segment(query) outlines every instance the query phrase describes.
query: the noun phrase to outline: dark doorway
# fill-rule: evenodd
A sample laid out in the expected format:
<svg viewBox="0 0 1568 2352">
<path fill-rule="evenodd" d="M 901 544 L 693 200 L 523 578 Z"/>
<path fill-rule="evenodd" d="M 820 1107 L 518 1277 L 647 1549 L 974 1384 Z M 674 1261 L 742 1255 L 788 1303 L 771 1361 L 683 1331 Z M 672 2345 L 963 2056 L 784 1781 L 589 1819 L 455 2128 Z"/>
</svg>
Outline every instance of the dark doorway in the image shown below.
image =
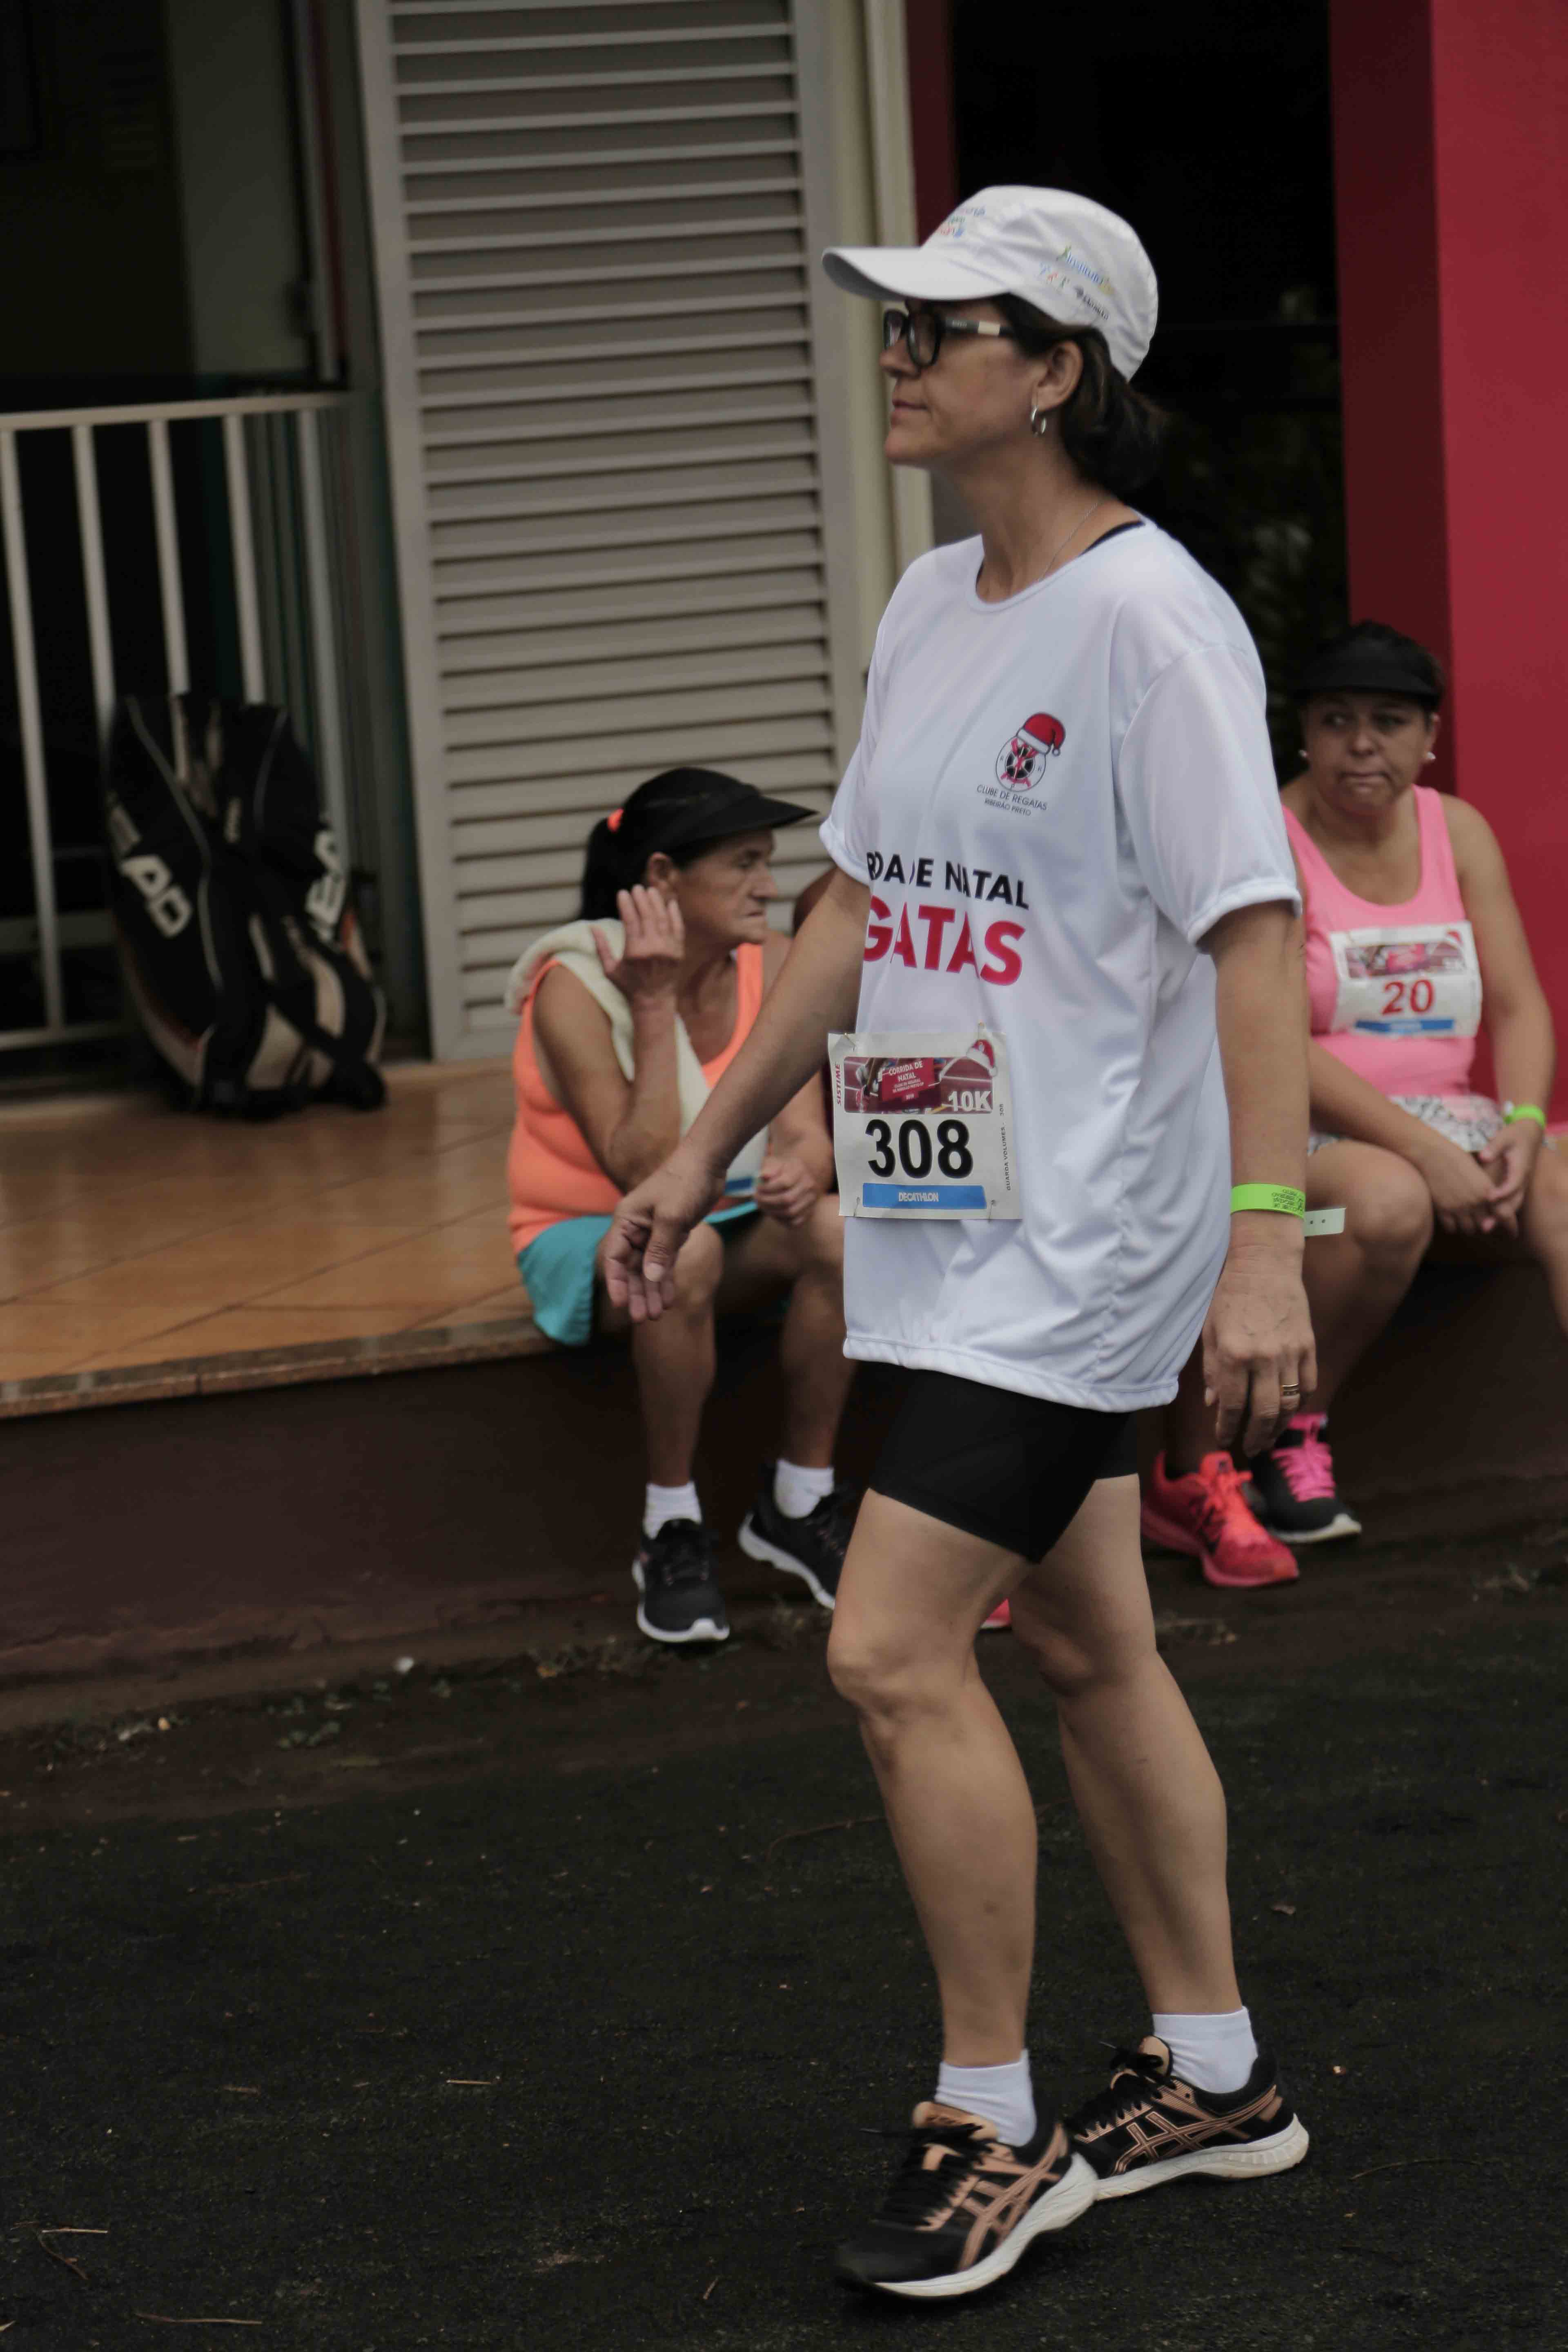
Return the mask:
<svg viewBox="0 0 1568 2352">
<path fill-rule="evenodd" d="M 1347 617 L 1335 296 L 1328 19 L 1326 0 L 1197 0 L 1176 14 L 1162 0 L 1057 0 L 1048 10 L 991 0 L 953 9 L 953 87 L 961 194 L 990 184 L 1027 183 L 1076 189 L 1126 215 L 1145 242 L 1161 283 L 1161 324 L 1138 384 L 1173 415 L 1165 464 L 1143 503 L 1235 596 L 1256 635 L 1268 677 L 1276 759 L 1293 773 L 1297 741 L 1288 683 L 1304 651 Z"/>
</svg>

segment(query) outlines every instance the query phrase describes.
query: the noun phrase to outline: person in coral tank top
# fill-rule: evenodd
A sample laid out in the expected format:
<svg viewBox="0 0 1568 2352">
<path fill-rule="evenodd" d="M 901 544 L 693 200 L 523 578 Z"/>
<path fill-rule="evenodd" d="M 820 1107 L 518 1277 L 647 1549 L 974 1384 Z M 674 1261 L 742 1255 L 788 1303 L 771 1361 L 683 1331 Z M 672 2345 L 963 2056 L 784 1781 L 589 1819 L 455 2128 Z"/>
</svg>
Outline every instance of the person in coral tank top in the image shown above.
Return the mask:
<svg viewBox="0 0 1568 2352">
<path fill-rule="evenodd" d="M 512 1246 L 540 1328 L 567 1347 L 630 1324 L 605 1296 L 601 1253 L 617 1202 L 666 1157 L 750 1034 L 789 943 L 769 927 L 773 832 L 811 814 L 714 772 L 679 768 L 650 779 L 592 832 L 586 855 L 581 919 L 535 942 L 513 971 L 507 1002 L 521 1017 L 513 1059 L 516 1114 L 508 1162 Z M 857 1497 L 833 1475 L 833 1448 L 853 1369 L 843 1355 L 842 1230 L 831 1188 L 833 1153 L 815 1079 L 735 1158 L 711 1212 L 689 1237 L 677 1270 L 677 1313 L 631 1333 L 648 1459 L 642 1534 L 632 1566 L 640 1630 L 663 1643 L 724 1640 L 729 1630 L 713 1545 L 693 1480 L 693 1455 L 714 1370 L 714 1314 L 781 1297 L 787 1299 L 780 1340 L 786 1407 L 778 1462 L 768 1465 L 738 1538 L 742 1549 L 803 1580 L 819 1604 L 831 1610 Z"/>
<path fill-rule="evenodd" d="M 1527 1252 L 1543 1266 L 1560 1322 L 1568 1333 L 1568 1158 L 1546 1134 L 1554 1062 L 1553 1026 L 1494 833 L 1473 805 L 1419 782 L 1434 753 L 1445 679 L 1435 657 L 1409 636 L 1367 621 L 1321 647 L 1300 681 L 1304 767 L 1282 793 L 1302 894 L 1310 1026 L 1309 1206 L 1345 1204 L 1346 1230 L 1307 1251 L 1305 1277 L 1318 1343 L 1319 1384 L 1252 1470 L 1261 1516 L 1293 1546 L 1360 1531 L 1339 1498 L 1325 1431 L 1337 1388 L 1393 1314 L 1435 1237 L 1442 1253 L 1485 1259 Z M 1500 1100 L 1475 1092 L 1471 1077 L 1479 1034 L 1488 1034 Z"/>
</svg>

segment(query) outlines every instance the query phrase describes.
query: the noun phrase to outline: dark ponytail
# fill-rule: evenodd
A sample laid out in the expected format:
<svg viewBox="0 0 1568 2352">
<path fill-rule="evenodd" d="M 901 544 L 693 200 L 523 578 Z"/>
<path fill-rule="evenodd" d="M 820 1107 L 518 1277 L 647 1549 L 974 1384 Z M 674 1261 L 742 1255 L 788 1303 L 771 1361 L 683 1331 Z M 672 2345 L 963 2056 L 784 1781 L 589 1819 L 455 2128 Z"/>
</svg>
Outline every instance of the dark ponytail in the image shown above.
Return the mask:
<svg viewBox="0 0 1568 2352">
<path fill-rule="evenodd" d="M 1020 349 L 1027 357 L 1041 357 L 1064 341 L 1077 343 L 1082 357 L 1082 374 L 1073 393 L 1053 417 L 1068 455 L 1085 479 L 1124 499 L 1147 482 L 1157 469 L 1167 419 L 1163 412 L 1136 390 L 1114 368 L 1103 335 L 1096 329 L 1064 329 L 1016 295 L 995 297 L 996 306 L 1016 335 Z"/>
<path fill-rule="evenodd" d="M 582 880 L 581 918 L 593 920 L 614 918 L 617 912 L 617 893 L 641 878 L 641 870 L 628 871 L 624 848 L 608 817 L 595 823 L 588 838 Z M 616 813 L 624 821 L 624 811 Z"/>
</svg>

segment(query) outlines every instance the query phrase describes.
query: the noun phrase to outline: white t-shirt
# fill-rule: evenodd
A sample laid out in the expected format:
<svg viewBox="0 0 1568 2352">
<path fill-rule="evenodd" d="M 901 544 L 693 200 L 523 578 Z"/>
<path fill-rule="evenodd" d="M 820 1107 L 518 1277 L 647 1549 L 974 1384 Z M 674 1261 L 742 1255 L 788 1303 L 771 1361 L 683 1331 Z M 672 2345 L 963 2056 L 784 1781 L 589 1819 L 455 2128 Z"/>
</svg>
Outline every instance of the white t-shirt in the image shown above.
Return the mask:
<svg viewBox="0 0 1568 2352">
<path fill-rule="evenodd" d="M 1261 664 L 1237 607 L 1178 543 L 1149 523 L 1114 534 L 1062 570 L 1000 604 L 978 597 L 979 540 L 941 548 L 912 565 L 893 594 L 878 634 L 860 740 L 821 834 L 834 862 L 873 890 L 857 1024 L 860 1031 L 995 1028 L 1006 1037 L 1022 1222 L 852 1222 L 846 1239 L 847 1352 L 1110 1412 L 1168 1402 L 1202 1323 L 1227 1246 L 1229 1165 L 1226 1115 L 1215 1033 L 1214 964 L 1194 944 L 1226 912 L 1255 902 L 1300 902 L 1266 732 Z"/>
</svg>

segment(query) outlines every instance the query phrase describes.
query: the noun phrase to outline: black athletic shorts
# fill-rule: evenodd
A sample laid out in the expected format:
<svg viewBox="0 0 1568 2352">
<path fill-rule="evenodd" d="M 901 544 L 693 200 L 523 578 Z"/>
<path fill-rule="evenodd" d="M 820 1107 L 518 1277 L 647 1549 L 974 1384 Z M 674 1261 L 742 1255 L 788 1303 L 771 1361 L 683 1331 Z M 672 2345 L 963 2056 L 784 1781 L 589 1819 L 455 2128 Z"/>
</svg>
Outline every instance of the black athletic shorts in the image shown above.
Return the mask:
<svg viewBox="0 0 1568 2352">
<path fill-rule="evenodd" d="M 872 1490 L 1036 1562 L 1058 1541 L 1097 1480 L 1136 1473 L 1136 1418 L 1131 1412 L 1101 1411 L 1063 1404 L 939 1372 L 921 1370 L 907 1374 L 909 1386 L 869 1483 Z"/>
</svg>

